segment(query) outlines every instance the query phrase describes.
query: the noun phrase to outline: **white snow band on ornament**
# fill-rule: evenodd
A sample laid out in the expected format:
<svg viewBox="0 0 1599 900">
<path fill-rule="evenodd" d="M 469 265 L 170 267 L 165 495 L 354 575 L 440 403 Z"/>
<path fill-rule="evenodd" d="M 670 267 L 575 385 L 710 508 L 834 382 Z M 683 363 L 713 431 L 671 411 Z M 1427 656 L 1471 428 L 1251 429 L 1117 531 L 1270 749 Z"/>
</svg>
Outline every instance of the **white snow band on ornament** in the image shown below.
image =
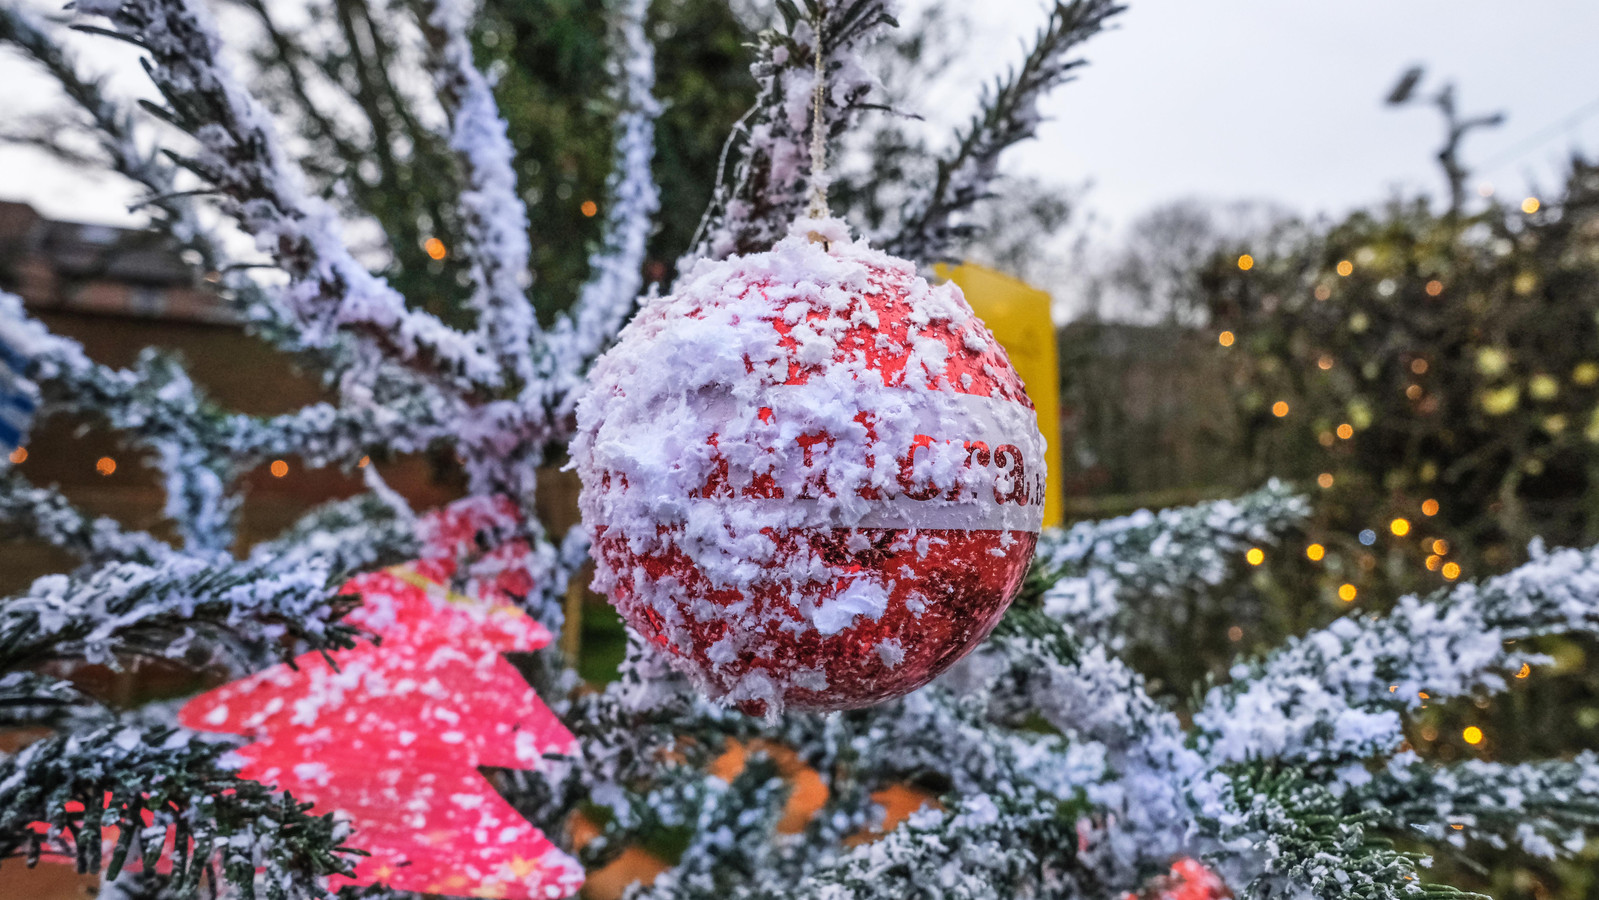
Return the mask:
<svg viewBox="0 0 1599 900">
<path fill-rule="evenodd" d="M 824 432 L 803 433 L 766 450 L 765 469 L 744 467 L 734 476 L 726 465 L 689 499 L 682 513 L 690 519 L 712 507 L 734 506 L 764 514 L 798 514 L 805 527 L 844 527 L 902 529 L 993 530 L 1039 533 L 1042 529 L 1048 446 L 1039 432 L 1034 410 L 1009 400 L 955 392 L 945 395 L 958 414 L 940 416 L 930 404 L 912 403 L 916 435 L 909 448 L 894 454 L 899 463 L 897 484 L 856 487 L 855 494 L 866 503 L 863 513 L 856 504 L 840 504 L 825 479 L 826 466 L 822 458 L 835 444 Z M 762 391 L 761 420 L 775 431 L 810 418 L 804 389 L 780 384 Z M 794 495 L 776 485 L 803 483 L 806 489 Z M 865 414 L 863 424 L 871 428 L 871 415 Z"/>
</svg>

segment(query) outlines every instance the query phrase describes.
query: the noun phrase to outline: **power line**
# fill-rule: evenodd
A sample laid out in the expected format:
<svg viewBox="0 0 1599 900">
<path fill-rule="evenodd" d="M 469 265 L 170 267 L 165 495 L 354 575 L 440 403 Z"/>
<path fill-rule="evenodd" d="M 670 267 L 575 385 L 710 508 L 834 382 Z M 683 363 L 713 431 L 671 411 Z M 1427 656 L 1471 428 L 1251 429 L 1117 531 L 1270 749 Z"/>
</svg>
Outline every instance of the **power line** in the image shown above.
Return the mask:
<svg viewBox="0 0 1599 900">
<path fill-rule="evenodd" d="M 1486 171 L 1505 162 L 1515 159 L 1542 144 L 1552 137 L 1559 135 L 1585 119 L 1599 112 L 1599 97 L 1577 108 L 1561 119 L 1540 130 L 1530 137 L 1506 150 L 1494 155 L 1488 160 L 1477 165 L 1478 171 Z"/>
</svg>

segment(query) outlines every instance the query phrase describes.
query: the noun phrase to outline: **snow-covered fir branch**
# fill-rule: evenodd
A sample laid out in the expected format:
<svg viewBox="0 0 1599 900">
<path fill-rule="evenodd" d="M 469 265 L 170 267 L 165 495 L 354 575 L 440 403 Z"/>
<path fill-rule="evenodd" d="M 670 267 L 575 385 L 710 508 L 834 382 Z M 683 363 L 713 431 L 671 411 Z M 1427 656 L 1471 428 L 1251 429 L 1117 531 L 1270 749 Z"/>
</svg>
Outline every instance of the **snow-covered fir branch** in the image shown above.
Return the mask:
<svg viewBox="0 0 1599 900">
<path fill-rule="evenodd" d="M 72 724 L 87 711 L 98 713 L 91 718 L 104 719 L 106 710 L 67 681 L 34 672 L 10 672 L 0 675 L 0 729 L 43 728 L 59 728 Z"/>
<path fill-rule="evenodd" d="M 519 194 L 513 165 L 515 154 L 487 78 L 474 64 L 469 28 L 479 11 L 471 0 L 420 0 L 418 10 L 429 45 L 432 72 L 437 92 L 450 120 L 449 143 L 465 176 L 466 188 L 459 197 L 464 243 L 456 250 L 467 258 L 474 287 L 470 305 L 478 314 L 477 339 L 519 385 L 534 382 L 533 352 L 541 330 L 526 292 L 531 253 L 527 213 Z"/>
<path fill-rule="evenodd" d="M 1364 777 L 1353 761 L 1396 752 L 1403 741 L 1402 716 L 1428 703 L 1455 697 L 1501 692 L 1522 666 L 1540 664 L 1543 658 L 1519 650 L 1513 641 L 1547 634 L 1594 633 L 1599 624 L 1599 549 L 1546 551 L 1535 545 L 1531 562 L 1480 585 L 1464 584 L 1445 589 L 1430 599 L 1404 596 L 1386 616 L 1347 616 L 1322 629 L 1296 639 L 1258 663 L 1236 665 L 1231 683 L 1212 690 L 1194 719 L 1213 754 L 1225 760 L 1261 758 L 1352 764 L 1351 778 Z"/>
<path fill-rule="evenodd" d="M 1247 548 L 1273 545 L 1303 524 L 1311 512 L 1308 502 L 1290 486 L 1274 479 L 1258 491 L 1235 498 L 1152 512 L 1145 510 L 1113 519 L 1086 522 L 1043 536 L 1035 563 L 1036 581 L 1047 584 L 1041 593 L 1042 609 L 1078 634 L 1091 635 L 1114 643 L 1140 620 L 1147 608 L 1188 592 L 1216 587 L 1237 571 Z"/>
<path fill-rule="evenodd" d="M 330 815 L 314 816 L 291 796 L 234 776 L 223 762 L 226 744 L 202 741 L 174 728 L 113 724 L 88 731 L 44 738 L 0 760 L 0 859 L 22 855 L 30 864 L 46 853 L 75 860 L 82 871 L 105 870 L 108 881 L 132 865 L 153 872 L 164 856 L 172 871 L 167 897 L 197 897 L 203 883 L 218 884 L 218 873 L 206 871 L 218 864 L 227 881 L 251 897 L 258 877 L 268 897 L 323 898 L 322 875 L 348 871 L 354 857 L 341 849 L 347 830 Z M 167 835 L 176 836 L 170 848 L 165 847 Z"/>
<path fill-rule="evenodd" d="M 901 232 L 885 244 L 890 253 L 910 259 L 929 261 L 945 257 L 955 241 L 970 232 L 956 217 L 991 194 L 1001 156 L 1006 149 L 1033 136 L 1041 119 L 1038 103 L 1050 90 L 1067 80 L 1085 61 L 1074 55 L 1084 42 L 1101 32 L 1112 18 L 1126 7 L 1115 0 L 1057 0 L 1020 67 L 1011 70 L 984 92 L 980 108 L 969 125 L 956 136 L 956 146 L 949 156 L 939 161 L 936 178 L 924 196 L 912 200 L 905 212 Z"/>
<path fill-rule="evenodd" d="M 364 493 L 348 499 L 333 501 L 311 510 L 280 535 L 253 548 L 248 559 L 256 565 L 290 570 L 309 565 L 325 566 L 335 582 L 357 573 L 399 563 L 415 557 L 420 545 L 413 521 L 400 517 L 391 505 L 371 493 Z"/>
<path fill-rule="evenodd" d="M 151 223 L 169 236 L 178 246 L 197 255 L 202 271 L 216 273 L 222 288 L 218 294 L 255 332 L 287 352 L 304 352 L 309 349 L 300 341 L 284 310 L 272 301 L 270 293 L 243 271 L 234 269 L 218 230 L 206 221 L 192 192 L 179 186 L 178 171 L 144 135 L 132 105 L 112 97 L 102 79 L 85 75 L 83 65 L 30 13 L 18 5 L 0 5 L 0 43 L 10 43 L 45 70 L 85 116 L 112 169 L 145 190 L 137 208 L 155 212 Z M 337 354 L 323 354 L 329 360 Z"/>
<path fill-rule="evenodd" d="M 1548 858 L 1579 853 L 1586 844 L 1587 832 L 1599 826 L 1599 757 L 1589 750 L 1570 760 L 1550 760 L 1511 765 L 1475 760 L 1444 766 L 1429 763 L 1408 750 L 1395 756 L 1365 783 L 1351 787 L 1341 799 L 1346 807 L 1377 813 L 1381 820 L 1420 835 L 1437 844 L 1463 848 L 1475 841 L 1501 848 L 1512 843 L 1534 856 Z"/>
<path fill-rule="evenodd" d="M 315 649 L 352 646 L 355 629 L 338 621 L 354 598 L 337 599 L 325 564 L 303 564 L 287 570 L 246 564 L 219 565 L 212 560 L 183 556 L 163 560 L 159 567 L 128 562 L 108 564 L 82 576 L 52 575 L 40 577 L 25 592 L 0 601 L 0 671 L 16 670 L 51 660 L 73 658 L 114 665 L 121 656 L 152 656 L 182 659 L 192 652 L 248 666 L 297 653 L 296 641 Z"/>
<path fill-rule="evenodd" d="M 696 258 L 720 259 L 729 255 L 768 249 L 786 234 L 792 222 L 804 211 L 812 188 L 811 156 L 817 22 L 820 26 L 827 94 L 822 114 L 829 139 L 845 132 L 865 107 L 877 81 L 860 62 L 858 48 L 877 39 L 894 21 L 896 4 L 888 0 L 803 0 L 802 4 L 779 3 L 783 28 L 762 32 L 753 71 L 760 89 L 748 127 L 738 135 L 737 164 L 731 185 L 719 186 L 694 247 L 678 264 L 678 275 L 686 274 Z"/>
<path fill-rule="evenodd" d="M 369 368 L 385 357 L 405 362 L 450 382 L 493 389 L 503 381 L 503 373 L 475 336 L 453 330 L 429 313 L 408 308 L 405 299 L 356 260 L 343 240 L 338 215 L 329 204 L 305 193 L 301 177 L 284 153 L 271 117 L 219 57 L 221 42 L 208 11 L 192 0 L 98 0 L 77 5 L 82 13 L 106 16 L 121 35 L 149 52 L 149 76 L 169 103 L 162 115 L 196 140 L 199 149 L 182 163 L 219 194 L 223 207 L 292 280 L 277 298 L 293 316 L 301 338 L 311 347 L 328 346 L 345 334 L 357 338 L 363 349 L 359 365 Z"/>
<path fill-rule="evenodd" d="M 115 520 L 102 516 L 92 516 L 78 508 L 57 489 L 35 487 L 15 471 L 2 471 L 0 475 L 0 523 L 32 538 L 66 551 L 89 566 L 119 561 L 152 564 L 171 555 L 172 549 L 146 532 L 128 530 Z"/>
</svg>

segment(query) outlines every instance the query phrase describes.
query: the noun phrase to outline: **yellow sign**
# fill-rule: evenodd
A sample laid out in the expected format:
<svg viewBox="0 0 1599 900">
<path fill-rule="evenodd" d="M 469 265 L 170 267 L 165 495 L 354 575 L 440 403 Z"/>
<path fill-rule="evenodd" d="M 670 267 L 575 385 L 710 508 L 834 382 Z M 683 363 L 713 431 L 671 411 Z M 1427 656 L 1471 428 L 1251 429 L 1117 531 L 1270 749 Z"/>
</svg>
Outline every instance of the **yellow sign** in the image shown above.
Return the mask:
<svg viewBox="0 0 1599 900">
<path fill-rule="evenodd" d="M 1057 338 L 1051 315 L 1051 295 L 1023 282 L 977 264 L 967 263 L 953 268 L 942 264 L 936 267 L 937 274 L 959 286 L 970 304 L 1007 352 L 1037 410 L 1039 427 L 1049 447 L 1044 527 L 1057 527 L 1063 523 L 1063 508 L 1061 463 L 1055 451 L 1060 433 L 1059 368 Z"/>
</svg>

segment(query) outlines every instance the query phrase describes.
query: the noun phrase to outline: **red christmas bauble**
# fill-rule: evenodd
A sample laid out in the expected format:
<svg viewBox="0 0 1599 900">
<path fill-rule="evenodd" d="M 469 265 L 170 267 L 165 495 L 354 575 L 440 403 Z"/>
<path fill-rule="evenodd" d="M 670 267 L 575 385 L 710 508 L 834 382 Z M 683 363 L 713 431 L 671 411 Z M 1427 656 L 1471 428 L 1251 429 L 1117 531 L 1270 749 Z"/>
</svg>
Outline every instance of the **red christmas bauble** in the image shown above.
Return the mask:
<svg viewBox="0 0 1599 900">
<path fill-rule="evenodd" d="M 648 303 L 593 368 L 571 451 L 583 483 L 581 503 L 597 566 L 596 583 L 630 624 L 712 697 L 758 714 L 793 708 L 828 710 L 867 706 L 915 690 L 949 667 L 991 631 L 1023 580 L 1043 520 L 1045 448 L 1034 410 L 1008 357 L 952 284 L 930 286 L 910 264 L 851 240 L 842 222 L 804 221 L 771 251 L 696 265 L 671 296 Z"/>
</svg>

